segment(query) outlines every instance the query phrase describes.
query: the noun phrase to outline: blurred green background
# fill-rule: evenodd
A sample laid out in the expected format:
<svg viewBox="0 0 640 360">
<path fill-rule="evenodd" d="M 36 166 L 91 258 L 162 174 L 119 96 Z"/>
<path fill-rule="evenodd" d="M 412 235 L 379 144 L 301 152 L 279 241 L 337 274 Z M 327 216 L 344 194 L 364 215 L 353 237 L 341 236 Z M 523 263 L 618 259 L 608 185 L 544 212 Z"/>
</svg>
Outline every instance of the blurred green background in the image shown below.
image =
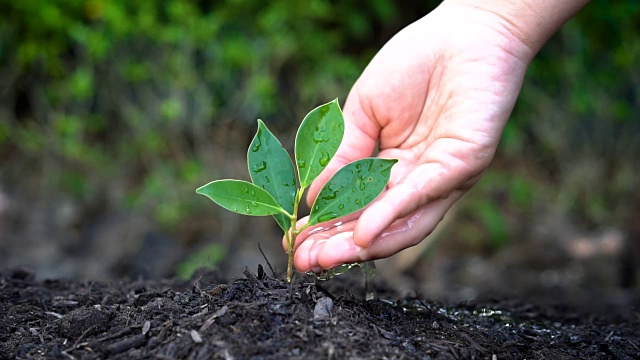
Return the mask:
<svg viewBox="0 0 640 360">
<path fill-rule="evenodd" d="M 258 242 L 275 265 L 284 262 L 278 229 L 272 221 L 231 215 L 194 193 L 195 187 L 222 177 L 248 178 L 244 155 L 260 117 L 291 148 L 297 125 L 308 110 L 337 96 L 343 102 L 351 86 L 377 50 L 397 31 L 429 12 L 440 2 L 348 1 L 148 1 L 102 0 L 0 1 L 0 265 L 35 267 L 42 276 L 109 278 L 124 276 L 165 276 L 188 273 L 194 265 L 215 265 L 235 277 L 241 268 L 263 261 L 257 249 Z M 634 0 L 613 2 L 594 1 L 548 43 L 531 65 L 520 97 L 493 165 L 478 186 L 463 199 L 433 238 L 440 244 L 423 249 L 409 265 L 400 265 L 401 275 L 426 284 L 425 290 L 434 293 L 456 287 L 452 274 L 480 263 L 503 271 L 538 250 L 542 259 L 554 259 L 558 262 L 534 266 L 536 287 L 550 279 L 552 287 L 579 276 L 580 281 L 593 282 L 583 267 L 577 275 L 564 267 L 605 257 L 605 272 L 596 282 L 601 286 L 626 287 L 637 284 L 640 201 L 638 177 L 640 165 L 640 4 Z M 459 285 L 461 297 L 469 296 L 468 285 Z M 472 277 L 470 282 L 482 285 L 484 280 Z"/>
</svg>

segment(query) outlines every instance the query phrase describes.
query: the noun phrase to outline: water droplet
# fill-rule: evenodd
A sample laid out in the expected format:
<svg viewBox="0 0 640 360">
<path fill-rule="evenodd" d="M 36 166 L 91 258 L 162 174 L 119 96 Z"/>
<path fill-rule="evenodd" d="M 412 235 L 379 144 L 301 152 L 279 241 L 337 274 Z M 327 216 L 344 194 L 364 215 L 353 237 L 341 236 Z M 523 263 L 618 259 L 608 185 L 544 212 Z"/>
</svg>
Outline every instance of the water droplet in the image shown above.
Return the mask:
<svg viewBox="0 0 640 360">
<path fill-rule="evenodd" d="M 325 167 L 328 163 L 330 159 L 329 153 L 325 151 L 321 151 L 321 157 L 319 160 L 320 165 L 323 167 Z"/>
<path fill-rule="evenodd" d="M 249 188 L 245 186 L 242 191 L 243 194 L 248 194 L 249 192 Z"/>
<path fill-rule="evenodd" d="M 358 181 L 360 190 L 363 191 L 366 189 L 367 183 L 364 181 L 360 181 L 360 180 Z"/>
<path fill-rule="evenodd" d="M 267 165 L 266 161 L 262 161 L 258 163 L 253 167 L 253 171 L 256 173 L 262 172 L 263 171 L 267 169 Z"/>
<path fill-rule="evenodd" d="M 325 200 L 332 200 L 336 198 L 338 193 L 337 191 L 333 191 L 332 193 L 328 194 L 321 199 Z"/>
<path fill-rule="evenodd" d="M 254 207 L 258 207 L 258 203 L 254 201 L 253 200 L 250 204 Z"/>
<path fill-rule="evenodd" d="M 318 219 L 319 222 L 323 222 L 331 220 L 336 218 L 339 216 L 334 212 L 328 212 L 328 213 L 321 215 Z"/>
<path fill-rule="evenodd" d="M 266 183 L 270 183 L 271 182 L 269 176 L 264 176 L 264 179 Z M 283 184 L 283 186 L 287 186 L 285 185 Z"/>
<path fill-rule="evenodd" d="M 298 160 L 297 162 L 298 168 L 302 169 L 306 167 L 306 162 L 303 160 Z"/>
<path fill-rule="evenodd" d="M 256 196 L 255 190 L 252 189 L 250 192 L 251 192 L 251 196 L 254 197 Z"/>
<path fill-rule="evenodd" d="M 256 135 L 255 140 L 251 149 L 252 152 L 256 152 L 259 151 L 260 147 L 261 147 L 262 143 L 258 135 L 257 137 Z"/>
<path fill-rule="evenodd" d="M 320 128 L 316 128 L 316 132 L 314 134 L 312 140 L 313 138 L 314 143 L 318 144 L 328 142 L 329 140 L 329 138 L 325 136 L 325 131 L 321 130 L 318 129 Z"/>
<path fill-rule="evenodd" d="M 344 204 L 339 204 L 338 207 L 339 210 L 343 210 L 344 208 Z"/>
<path fill-rule="evenodd" d="M 250 205 L 246 205 L 245 212 L 247 214 L 251 214 L 252 212 L 249 206 Z"/>
<path fill-rule="evenodd" d="M 324 230 L 324 228 L 322 227 L 318 227 L 316 228 L 315 228 L 307 233 L 310 235 Z"/>
</svg>

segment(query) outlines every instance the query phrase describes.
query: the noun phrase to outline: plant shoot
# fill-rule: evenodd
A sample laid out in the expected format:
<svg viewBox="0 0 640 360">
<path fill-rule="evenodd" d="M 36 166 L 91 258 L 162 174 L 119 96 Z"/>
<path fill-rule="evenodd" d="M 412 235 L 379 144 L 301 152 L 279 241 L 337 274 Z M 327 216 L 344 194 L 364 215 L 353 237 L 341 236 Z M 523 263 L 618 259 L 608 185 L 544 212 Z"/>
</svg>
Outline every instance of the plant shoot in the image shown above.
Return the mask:
<svg viewBox="0 0 640 360">
<path fill-rule="evenodd" d="M 338 171 L 323 187 L 311 208 L 308 223 L 301 227 L 297 227 L 299 205 L 305 190 L 326 167 L 337 151 L 344 134 L 344 120 L 342 112 L 336 99 L 313 110 L 305 116 L 297 132 L 295 143 L 295 162 L 293 162 L 287 151 L 261 120 L 258 120 L 258 130 L 249 147 L 247 154 L 248 168 L 252 182 L 237 180 L 216 180 L 198 188 L 195 192 L 206 196 L 219 205 L 231 211 L 241 214 L 255 216 L 265 216 L 272 215 L 284 232 L 288 249 L 287 281 L 291 282 L 293 271 L 293 260 L 296 237 L 306 228 L 350 214 L 366 206 L 380 194 L 388 183 L 392 166 L 398 161 L 393 159 L 365 158 L 348 164 Z"/>
</svg>

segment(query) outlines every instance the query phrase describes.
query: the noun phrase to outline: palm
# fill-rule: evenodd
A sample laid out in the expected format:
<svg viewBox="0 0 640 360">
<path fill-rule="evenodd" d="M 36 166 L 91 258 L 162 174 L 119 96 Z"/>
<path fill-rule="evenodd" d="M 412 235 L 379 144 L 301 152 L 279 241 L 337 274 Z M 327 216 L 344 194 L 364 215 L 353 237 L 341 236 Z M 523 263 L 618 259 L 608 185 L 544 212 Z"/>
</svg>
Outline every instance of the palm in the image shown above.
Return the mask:
<svg viewBox="0 0 640 360">
<path fill-rule="evenodd" d="M 345 263 L 386 257 L 417 243 L 430 233 L 455 201 L 476 182 L 493 157 L 502 130 L 515 102 L 529 58 L 526 51 L 506 47 L 508 38 L 497 29 L 483 25 L 482 20 L 491 14 L 465 14 L 456 9 L 442 7 L 400 32 L 374 58 L 352 89 L 344 109 L 346 123 L 345 138 L 336 156 L 314 184 L 310 187 L 308 201 L 313 201 L 321 187 L 336 171 L 347 163 L 373 154 L 379 144 L 379 157 L 399 159 L 393 170 L 387 191 L 362 212 L 342 220 L 341 224 L 320 232 L 305 232 L 299 238 L 295 267 L 302 271 L 311 270 L 316 271 Z"/>
</svg>

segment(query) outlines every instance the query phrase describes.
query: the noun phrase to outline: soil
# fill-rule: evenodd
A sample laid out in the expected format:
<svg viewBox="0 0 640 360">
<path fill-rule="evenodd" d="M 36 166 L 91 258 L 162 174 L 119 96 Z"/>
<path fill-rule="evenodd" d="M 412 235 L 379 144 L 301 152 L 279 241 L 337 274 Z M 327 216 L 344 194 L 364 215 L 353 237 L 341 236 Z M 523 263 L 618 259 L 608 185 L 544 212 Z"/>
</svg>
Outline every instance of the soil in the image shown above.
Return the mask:
<svg viewBox="0 0 640 360">
<path fill-rule="evenodd" d="M 640 359 L 640 315 L 627 319 L 614 319 L 575 312 L 563 306 L 536 306 L 522 301 L 502 300 L 445 305 L 414 296 L 401 298 L 388 286 L 378 284 L 376 299 L 365 300 L 362 280 L 355 276 L 340 276 L 325 282 L 317 282 L 309 277 L 300 277 L 291 285 L 269 276 L 260 266 L 256 273 L 245 270 L 245 277 L 227 281 L 210 271 L 201 271 L 191 280 L 133 280 L 110 282 L 59 280 L 36 280 L 33 271 L 17 269 L 0 272 L 0 359 L 382 359 Z"/>
</svg>

